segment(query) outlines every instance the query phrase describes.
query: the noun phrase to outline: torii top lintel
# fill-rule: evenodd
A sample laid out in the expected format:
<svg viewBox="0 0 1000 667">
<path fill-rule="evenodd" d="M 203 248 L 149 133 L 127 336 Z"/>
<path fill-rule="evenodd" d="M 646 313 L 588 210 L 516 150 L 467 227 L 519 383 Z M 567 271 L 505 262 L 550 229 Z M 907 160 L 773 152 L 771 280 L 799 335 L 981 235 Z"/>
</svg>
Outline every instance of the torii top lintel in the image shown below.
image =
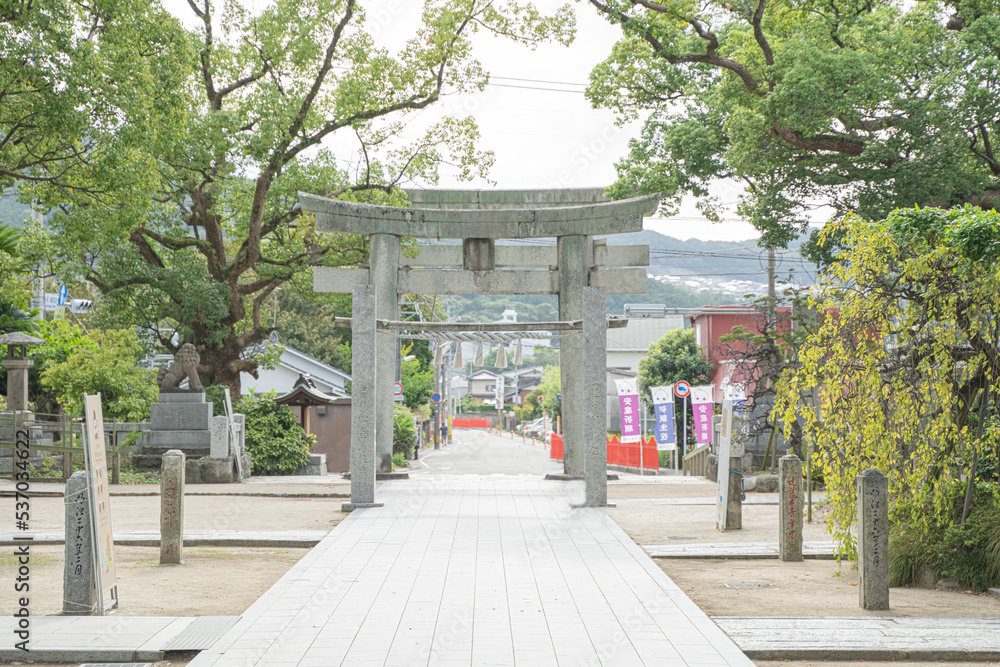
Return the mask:
<svg viewBox="0 0 1000 667">
<path fill-rule="evenodd" d="M 321 231 L 360 234 L 387 234 L 404 237 L 469 239 L 536 238 L 580 235 L 585 236 L 637 232 L 643 229 L 642 217 L 654 213 L 660 199 L 659 194 L 622 200 L 574 205 L 532 207 L 522 203 L 518 207 L 462 208 L 407 208 L 369 205 L 330 199 L 300 192 L 299 197 L 303 210 L 316 213 L 316 228 Z"/>
</svg>

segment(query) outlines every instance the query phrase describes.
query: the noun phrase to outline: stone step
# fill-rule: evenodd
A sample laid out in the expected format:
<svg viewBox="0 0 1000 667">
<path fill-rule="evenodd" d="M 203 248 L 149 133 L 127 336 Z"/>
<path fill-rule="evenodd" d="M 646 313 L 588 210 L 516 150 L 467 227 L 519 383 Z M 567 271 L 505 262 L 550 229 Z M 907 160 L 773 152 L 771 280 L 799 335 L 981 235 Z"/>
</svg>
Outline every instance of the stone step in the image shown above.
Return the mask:
<svg viewBox="0 0 1000 667">
<path fill-rule="evenodd" d="M 859 660 L 956 661 L 968 662 L 1000 659 L 1000 618 L 842 617 L 713 617 L 714 622 L 752 659 L 771 660 L 822 661 L 826 660 L 853 661 Z"/>
<path fill-rule="evenodd" d="M 133 455 L 132 460 L 132 465 L 135 470 L 141 472 L 159 472 L 162 465 L 162 456 L 166 451 L 159 453 Z M 204 453 L 198 452 L 185 452 L 186 457 L 190 460 L 197 460 L 208 455 L 207 449 Z"/>
<path fill-rule="evenodd" d="M 170 403 L 174 404 L 183 403 L 206 403 L 204 391 L 196 391 L 176 390 L 178 391 L 162 392 L 159 395 L 158 402 L 163 404 Z"/>
<path fill-rule="evenodd" d="M 191 447 L 199 447 L 210 448 L 211 442 L 211 430 L 183 430 L 161 431 L 150 430 L 143 435 L 141 442 L 143 449 L 153 448 L 172 449 L 170 448 L 185 449 Z"/>
<path fill-rule="evenodd" d="M 211 403 L 153 403 L 150 407 L 151 413 L 150 426 L 152 431 L 175 431 L 210 430 L 212 417 L 213 407 Z"/>
<path fill-rule="evenodd" d="M 300 466 L 295 475 L 328 475 L 326 454 L 317 454 L 313 453 L 309 455 L 309 460 L 306 465 Z"/>
</svg>

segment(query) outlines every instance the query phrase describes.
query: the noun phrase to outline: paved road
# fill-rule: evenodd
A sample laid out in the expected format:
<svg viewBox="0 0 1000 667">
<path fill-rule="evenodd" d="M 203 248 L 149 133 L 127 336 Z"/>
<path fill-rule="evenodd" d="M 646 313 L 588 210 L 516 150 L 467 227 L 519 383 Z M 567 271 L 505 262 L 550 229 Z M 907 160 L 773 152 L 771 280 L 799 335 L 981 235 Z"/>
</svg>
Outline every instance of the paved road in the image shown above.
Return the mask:
<svg viewBox="0 0 1000 667">
<path fill-rule="evenodd" d="M 524 443 L 518 438 L 501 437 L 480 429 L 454 429 L 453 434 L 455 442 L 438 450 L 422 450 L 420 460 L 411 463 L 413 475 L 435 475 L 490 474 L 518 475 L 523 474 L 541 475 L 563 471 L 562 462 L 549 459 L 548 449 L 538 444 Z"/>
</svg>

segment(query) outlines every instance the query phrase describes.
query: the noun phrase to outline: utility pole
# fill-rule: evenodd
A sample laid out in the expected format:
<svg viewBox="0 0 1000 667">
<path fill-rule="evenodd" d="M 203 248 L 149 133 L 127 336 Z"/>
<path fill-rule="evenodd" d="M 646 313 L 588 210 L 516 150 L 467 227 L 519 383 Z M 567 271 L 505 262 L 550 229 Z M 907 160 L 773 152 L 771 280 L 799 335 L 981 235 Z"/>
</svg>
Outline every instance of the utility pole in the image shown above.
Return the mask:
<svg viewBox="0 0 1000 667">
<path fill-rule="evenodd" d="M 776 296 L 775 281 L 776 262 L 775 249 L 772 247 L 768 247 L 768 264 L 767 268 L 768 274 L 768 297 L 773 300 Z"/>
<path fill-rule="evenodd" d="M 45 300 L 45 264 L 43 262 L 35 267 L 36 272 L 36 276 L 33 282 L 33 297 L 37 299 L 38 307 L 33 319 L 44 321 L 46 307 Z M 44 218 L 37 199 L 31 204 L 31 221 L 41 226 L 44 222 Z"/>
</svg>

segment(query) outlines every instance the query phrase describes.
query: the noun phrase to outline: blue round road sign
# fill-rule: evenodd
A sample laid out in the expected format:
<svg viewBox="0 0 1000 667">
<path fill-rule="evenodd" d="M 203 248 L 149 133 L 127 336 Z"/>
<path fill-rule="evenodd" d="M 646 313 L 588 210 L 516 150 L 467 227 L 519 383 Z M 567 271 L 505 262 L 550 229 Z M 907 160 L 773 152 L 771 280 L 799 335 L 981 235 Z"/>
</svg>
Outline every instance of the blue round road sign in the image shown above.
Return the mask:
<svg viewBox="0 0 1000 667">
<path fill-rule="evenodd" d="M 674 392 L 677 397 L 683 398 L 687 397 L 690 393 L 690 384 L 686 381 L 680 381 L 675 384 L 674 388 Z"/>
<path fill-rule="evenodd" d="M 432 401 L 435 403 L 439 403 L 441 400 L 441 395 L 438 393 L 433 393 L 431 397 Z"/>
</svg>

